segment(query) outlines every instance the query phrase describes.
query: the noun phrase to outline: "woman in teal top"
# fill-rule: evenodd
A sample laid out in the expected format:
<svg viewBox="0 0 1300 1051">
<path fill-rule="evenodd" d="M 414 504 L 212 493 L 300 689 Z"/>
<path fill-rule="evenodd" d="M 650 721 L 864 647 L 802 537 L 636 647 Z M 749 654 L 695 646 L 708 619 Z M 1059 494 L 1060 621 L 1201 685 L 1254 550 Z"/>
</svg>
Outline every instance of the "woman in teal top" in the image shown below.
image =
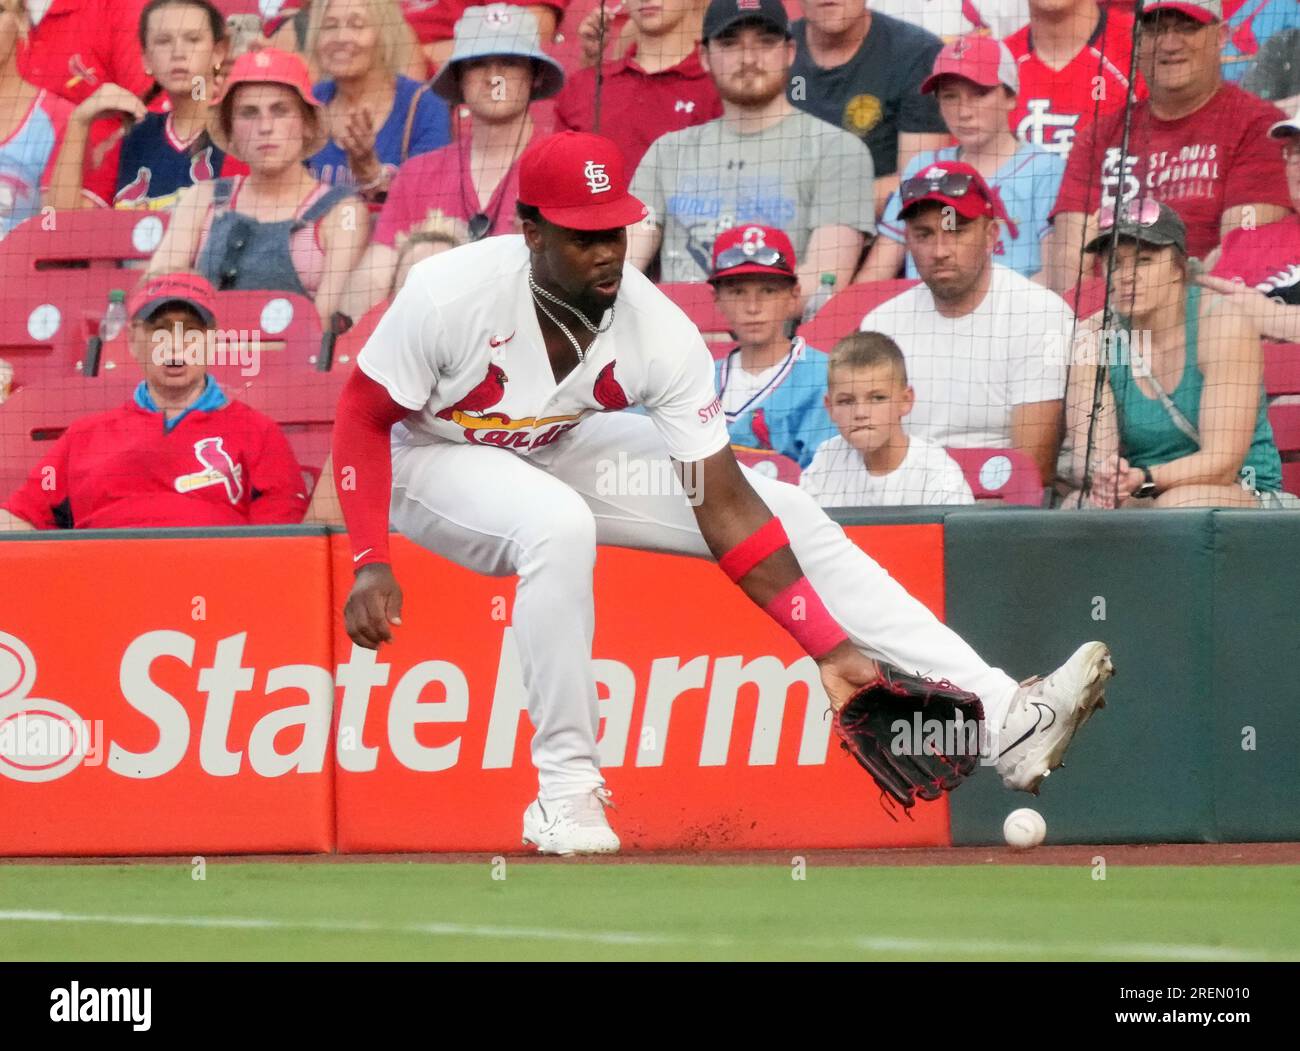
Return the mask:
<svg viewBox="0 0 1300 1051">
<path fill-rule="evenodd" d="M 1067 408 L 1067 477 L 1075 489 L 1065 506 L 1130 507 L 1280 507 L 1295 501 L 1281 493 L 1281 462 L 1267 417 L 1259 336 L 1248 318 L 1189 282 L 1184 223 L 1170 207 L 1142 198 L 1123 205 L 1119 216 L 1114 268 L 1113 338 L 1103 338 L 1099 315 L 1082 324 L 1071 363 Z M 1116 234 L 1113 210 L 1104 209 L 1100 233 L 1087 247 L 1090 252 L 1107 252 Z M 1093 414 L 1098 362 L 1107 364 L 1099 414 Z M 1086 495 L 1079 494 L 1091 429 L 1092 473 Z"/>
</svg>

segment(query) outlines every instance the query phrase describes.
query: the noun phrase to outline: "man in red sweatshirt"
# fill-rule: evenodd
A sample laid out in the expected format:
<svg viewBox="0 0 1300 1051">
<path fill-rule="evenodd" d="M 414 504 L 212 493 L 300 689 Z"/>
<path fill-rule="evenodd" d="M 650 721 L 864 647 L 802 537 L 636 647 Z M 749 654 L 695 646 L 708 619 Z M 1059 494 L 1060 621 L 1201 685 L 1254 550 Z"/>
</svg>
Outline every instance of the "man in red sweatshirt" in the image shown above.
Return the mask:
<svg viewBox="0 0 1300 1051">
<path fill-rule="evenodd" d="M 308 503 L 307 486 L 287 440 L 272 419 L 238 401 L 231 401 L 207 370 L 207 354 L 216 326 L 214 289 L 198 274 L 180 273 L 151 278 L 133 294 L 128 306 L 132 352 L 143 367 L 145 377 L 122 407 L 76 420 L 0 509 L 0 530 L 174 527 L 291 524 L 301 522 Z"/>
</svg>

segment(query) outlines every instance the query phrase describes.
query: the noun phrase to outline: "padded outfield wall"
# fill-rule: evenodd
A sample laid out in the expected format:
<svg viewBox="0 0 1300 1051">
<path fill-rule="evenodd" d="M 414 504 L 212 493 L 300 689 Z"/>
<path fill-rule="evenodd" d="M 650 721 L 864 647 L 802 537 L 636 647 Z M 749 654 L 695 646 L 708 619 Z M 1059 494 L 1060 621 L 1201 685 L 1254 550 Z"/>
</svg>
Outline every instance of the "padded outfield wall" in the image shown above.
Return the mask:
<svg viewBox="0 0 1300 1051">
<path fill-rule="evenodd" d="M 399 643 L 375 656 L 350 644 L 338 614 L 352 576 L 344 537 L 307 528 L 17 537 L 0 540 L 0 855 L 516 850 L 520 814 L 534 791 L 525 695 L 510 619 L 514 580 L 477 577 L 398 539 L 394 550 L 407 601 Z M 1120 670 L 1099 713 L 1036 804 L 1049 820 L 1049 843 L 1285 839 L 1300 837 L 1300 733 L 1293 712 L 1300 695 L 1300 515 L 1196 511 L 1069 515 L 1031 511 L 967 509 L 942 514 L 845 516 L 851 536 L 990 659 L 1018 678 L 1050 668 L 1084 638 L 1106 638 Z M 602 705 L 601 759 L 619 804 L 619 829 L 629 849 L 726 849 L 944 845 L 998 842 L 1004 813 L 1028 799 L 1005 791 L 987 770 L 947 801 L 916 807 L 913 820 L 893 821 L 868 778 L 833 744 L 823 702 L 809 703 L 816 667 L 707 562 L 671 556 L 602 548 L 596 570 L 595 668 Z"/>
</svg>

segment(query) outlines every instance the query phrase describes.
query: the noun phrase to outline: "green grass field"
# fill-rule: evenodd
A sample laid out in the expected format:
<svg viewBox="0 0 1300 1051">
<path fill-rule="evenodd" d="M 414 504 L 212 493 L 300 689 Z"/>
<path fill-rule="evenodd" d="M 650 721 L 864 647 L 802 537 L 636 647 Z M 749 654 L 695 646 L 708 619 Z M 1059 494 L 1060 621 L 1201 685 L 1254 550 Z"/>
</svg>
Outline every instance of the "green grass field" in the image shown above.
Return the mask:
<svg viewBox="0 0 1300 1051">
<path fill-rule="evenodd" d="M 793 880 L 791 868 L 765 865 L 537 864 L 509 862 L 500 880 L 488 863 L 210 863 L 201 882 L 182 864 L 0 866 L 0 960 L 700 960 L 704 959 L 1197 960 L 1300 959 L 1300 868 L 1292 866 L 1186 867 L 1111 867 L 1101 882 L 1085 866 L 809 867 L 803 880 Z"/>
</svg>

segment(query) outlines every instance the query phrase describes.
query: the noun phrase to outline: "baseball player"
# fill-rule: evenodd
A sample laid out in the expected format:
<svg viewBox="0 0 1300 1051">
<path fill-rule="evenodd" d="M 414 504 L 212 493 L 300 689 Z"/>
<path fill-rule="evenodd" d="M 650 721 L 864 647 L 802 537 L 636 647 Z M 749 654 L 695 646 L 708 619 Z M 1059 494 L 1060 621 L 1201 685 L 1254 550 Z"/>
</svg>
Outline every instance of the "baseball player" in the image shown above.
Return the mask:
<svg viewBox="0 0 1300 1051">
<path fill-rule="evenodd" d="M 497 236 L 418 263 L 364 348 L 340 401 L 333 444 L 334 466 L 357 573 L 343 616 L 356 644 L 377 649 L 400 623 L 403 595 L 389 563 L 390 526 L 430 551 L 483 574 L 519 576 L 512 620 L 527 686 L 539 793 L 523 814 L 523 840 L 547 854 L 611 853 L 620 847 L 604 813 L 611 799 L 597 762 L 598 703 L 592 668 L 593 568 L 598 543 L 711 558 L 815 658 L 831 705 L 838 712 L 883 682 L 899 694 L 897 668 L 956 684 L 981 700 L 988 747 L 1006 784 L 1032 792 L 1060 761 L 1075 731 L 1100 703 L 1111 660 L 1102 643 L 1086 643 L 1057 672 L 1023 686 L 988 664 L 862 551 L 800 490 L 740 468 L 731 452 L 709 352 L 688 318 L 634 267 L 624 267 L 627 227 L 645 216 L 645 207 L 630 194 L 623 159 L 615 145 L 600 136 L 567 131 L 535 142 L 521 158 L 519 204 L 522 236 Z M 659 477 L 671 457 L 681 490 L 643 496 L 645 485 L 610 485 L 611 465 L 632 464 L 637 478 Z M 937 778 L 919 788 L 949 787 L 960 778 Z M 901 775 L 916 786 L 915 763 Z"/>
</svg>

